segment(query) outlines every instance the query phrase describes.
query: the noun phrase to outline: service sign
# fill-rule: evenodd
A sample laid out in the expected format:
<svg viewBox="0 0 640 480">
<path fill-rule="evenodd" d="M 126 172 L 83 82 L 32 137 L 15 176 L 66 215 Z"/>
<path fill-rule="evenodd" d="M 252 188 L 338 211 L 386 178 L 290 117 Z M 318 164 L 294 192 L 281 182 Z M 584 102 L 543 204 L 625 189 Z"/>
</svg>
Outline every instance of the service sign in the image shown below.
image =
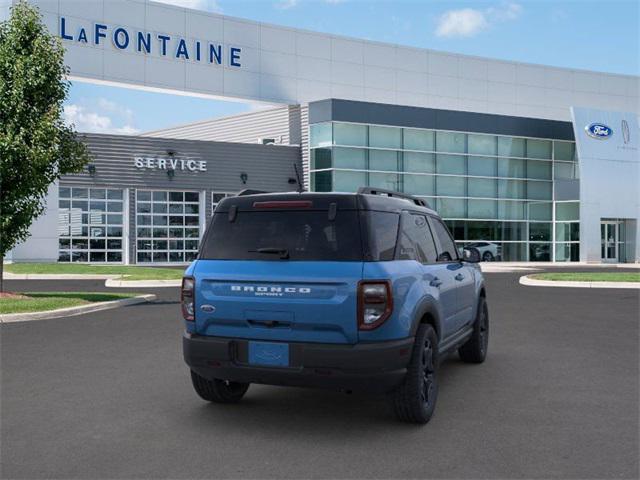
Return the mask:
<svg viewBox="0 0 640 480">
<path fill-rule="evenodd" d="M 203 160 L 184 159 L 173 157 L 166 158 L 164 157 L 144 157 L 140 156 L 138 157 L 134 157 L 134 164 L 136 168 L 143 170 L 177 170 L 195 172 L 207 172 L 207 162 Z"/>
</svg>

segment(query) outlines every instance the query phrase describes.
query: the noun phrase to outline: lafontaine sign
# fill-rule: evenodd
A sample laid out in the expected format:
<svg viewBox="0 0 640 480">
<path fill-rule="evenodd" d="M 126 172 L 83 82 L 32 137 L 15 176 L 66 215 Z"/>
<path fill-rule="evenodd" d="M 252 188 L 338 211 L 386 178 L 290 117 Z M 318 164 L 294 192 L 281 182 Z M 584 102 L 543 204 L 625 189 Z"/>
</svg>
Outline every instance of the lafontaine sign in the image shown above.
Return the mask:
<svg viewBox="0 0 640 480">
<path fill-rule="evenodd" d="M 159 33 L 153 33 L 117 26 L 95 23 L 91 26 L 81 25 L 72 26 L 65 17 L 60 17 L 60 37 L 64 40 L 80 44 L 99 46 L 107 41 L 111 41 L 116 50 L 152 55 L 214 65 L 224 65 L 237 68 L 241 68 L 241 48 L 232 46 L 224 46 L 218 43 L 190 39 Z"/>
<path fill-rule="evenodd" d="M 134 157 L 134 164 L 136 168 L 148 170 L 178 170 L 196 172 L 207 172 L 207 163 L 203 160 L 183 159 L 172 157 L 168 158 L 158 157 Z"/>
</svg>

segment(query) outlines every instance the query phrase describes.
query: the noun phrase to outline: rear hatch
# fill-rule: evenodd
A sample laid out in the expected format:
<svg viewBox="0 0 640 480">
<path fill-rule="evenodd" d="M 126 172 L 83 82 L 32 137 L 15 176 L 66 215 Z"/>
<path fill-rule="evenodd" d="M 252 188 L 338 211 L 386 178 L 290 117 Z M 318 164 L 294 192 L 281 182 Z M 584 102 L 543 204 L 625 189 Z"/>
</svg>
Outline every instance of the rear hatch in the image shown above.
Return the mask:
<svg viewBox="0 0 640 480">
<path fill-rule="evenodd" d="M 339 201 L 329 202 L 310 195 L 297 195 L 289 199 L 274 201 L 267 196 L 237 197 L 226 200 L 216 211 L 203 241 L 203 246 L 194 273 L 196 280 L 196 330 L 199 334 L 225 337 L 294 342 L 353 343 L 357 342 L 357 286 L 362 277 L 363 262 L 358 213 L 353 203 Z"/>
</svg>

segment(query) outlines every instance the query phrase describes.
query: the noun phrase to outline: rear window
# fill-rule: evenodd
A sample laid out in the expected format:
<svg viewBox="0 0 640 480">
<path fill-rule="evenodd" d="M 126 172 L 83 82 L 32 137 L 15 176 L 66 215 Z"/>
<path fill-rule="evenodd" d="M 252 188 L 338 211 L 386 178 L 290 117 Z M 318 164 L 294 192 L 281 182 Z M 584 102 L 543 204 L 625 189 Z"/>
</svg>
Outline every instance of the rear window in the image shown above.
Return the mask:
<svg viewBox="0 0 640 480">
<path fill-rule="evenodd" d="M 282 261 L 283 259 L 309 261 L 362 261 L 362 252 L 358 213 L 354 211 L 338 211 L 334 220 L 329 220 L 327 211 L 240 211 L 232 223 L 227 213 L 215 213 L 203 243 L 199 258 L 215 260 L 267 260 Z"/>
</svg>

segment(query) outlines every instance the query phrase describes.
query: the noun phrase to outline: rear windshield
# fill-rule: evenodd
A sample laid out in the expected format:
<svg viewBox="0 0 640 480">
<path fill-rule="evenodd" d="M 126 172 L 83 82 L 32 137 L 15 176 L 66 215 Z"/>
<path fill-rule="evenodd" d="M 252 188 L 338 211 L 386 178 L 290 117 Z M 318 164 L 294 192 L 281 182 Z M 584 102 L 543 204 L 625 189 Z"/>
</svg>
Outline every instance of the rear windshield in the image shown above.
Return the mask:
<svg viewBox="0 0 640 480">
<path fill-rule="evenodd" d="M 201 259 L 222 260 L 269 260 L 280 261 L 284 260 L 325 261 L 362 261 L 363 257 L 359 223 L 357 211 L 338 211 L 334 220 L 329 220 L 327 211 L 239 211 L 234 221 L 230 221 L 227 213 L 215 213 L 199 254 Z"/>
</svg>

